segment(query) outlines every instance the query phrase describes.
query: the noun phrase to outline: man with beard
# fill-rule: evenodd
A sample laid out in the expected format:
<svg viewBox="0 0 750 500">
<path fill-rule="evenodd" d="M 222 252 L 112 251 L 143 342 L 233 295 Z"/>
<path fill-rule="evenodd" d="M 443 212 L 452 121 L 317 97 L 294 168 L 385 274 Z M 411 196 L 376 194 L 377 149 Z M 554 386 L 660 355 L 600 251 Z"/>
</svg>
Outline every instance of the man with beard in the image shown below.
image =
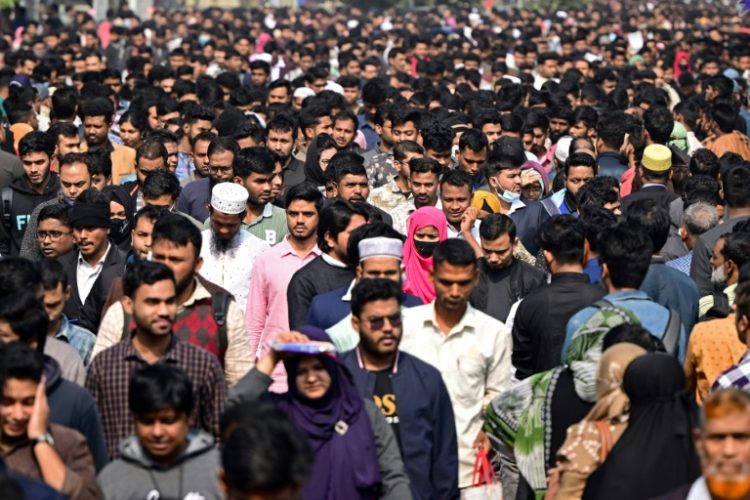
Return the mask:
<svg viewBox="0 0 750 500">
<path fill-rule="evenodd" d="M 368 182 L 367 172 L 364 166 L 364 158 L 353 151 L 340 151 L 331 158 L 327 170 L 332 174 L 331 178 L 334 185 L 337 199 L 341 199 L 362 206 L 368 213 L 368 221 L 382 221 L 392 227 L 393 219 L 388 213 L 375 206 L 370 204 L 366 201 L 369 195 L 370 189 Z"/>
<path fill-rule="evenodd" d="M 404 458 L 404 465 L 409 477 L 413 498 L 453 498 L 458 496 L 457 467 L 457 442 L 453 411 L 449 395 L 439 371 L 434 367 L 399 349 L 402 332 L 401 306 L 403 298 L 399 285 L 388 279 L 375 278 L 361 280 L 351 291 L 352 325 L 359 335 L 359 346 L 341 355 L 341 360 L 348 368 L 363 398 L 372 400 L 382 412 L 395 434 Z"/>
<path fill-rule="evenodd" d="M 127 255 L 110 242 L 109 237 L 111 223 L 109 198 L 91 188 L 80 195 L 68 213 L 69 223 L 73 230 L 73 237 L 77 244 L 79 251 L 66 253 L 58 259 L 65 269 L 72 293 L 66 302 L 64 310 L 65 315 L 80 326 L 93 332 L 97 332 L 106 296 L 114 280 L 123 274 Z"/>
<path fill-rule="evenodd" d="M 19 156 L 21 157 L 24 173 L 13 180 L 9 186 L 2 189 L 2 203 L 0 203 L 0 254 L 6 256 L 19 254 L 24 234 L 27 228 L 27 223 L 36 207 L 40 204 L 55 198 L 60 186 L 58 175 L 50 171 L 50 164 L 55 148 L 54 138 L 43 132 L 29 132 L 19 143 Z"/>
<path fill-rule="evenodd" d="M 210 209 L 210 228 L 202 232 L 203 241 L 200 256 L 204 262 L 200 274 L 206 279 L 222 287 L 233 294 L 243 312 L 246 307 L 253 265 L 256 257 L 269 247 L 267 243 L 248 232 L 242 229 L 242 222 L 245 215 L 248 196 L 247 190 L 237 183 L 223 183 L 216 185 L 213 189 Z M 243 149 L 236 158 L 242 162 Z"/>
<path fill-rule="evenodd" d="M 60 157 L 58 168 L 60 183 L 60 191 L 57 197 L 38 205 L 31 214 L 21 245 L 20 256 L 36 261 L 42 258 L 41 248 L 37 239 L 38 222 L 42 210 L 48 206 L 62 204 L 70 207 L 75 201 L 79 195 L 91 187 L 91 181 L 90 168 L 91 156 L 79 153 L 72 153 Z"/>
<path fill-rule="evenodd" d="M 187 184 L 181 193 L 177 203 L 177 210 L 190 216 L 200 221 L 204 221 L 209 217 L 208 208 L 211 198 L 212 189 L 218 183 L 231 181 L 235 176 L 232 168 L 233 160 L 240 148 L 235 140 L 224 136 L 217 136 L 210 143 L 208 149 L 208 161 L 209 177 L 195 180 Z"/>
<path fill-rule="evenodd" d="M 231 385 L 242 377 L 251 368 L 253 358 L 250 353 L 242 309 L 227 291 L 198 275 L 203 263 L 200 253 L 203 239 L 200 230 L 184 216 L 177 214 L 166 214 L 155 223 L 151 237 L 151 252 L 153 261 L 163 263 L 173 271 L 176 283 L 176 303 L 179 310 L 172 329 L 176 337 L 197 346 L 214 355 L 223 363 L 226 382 Z M 131 314 L 124 311 L 122 301 L 117 300 L 107 310 L 102 319 L 92 357 L 96 358 L 102 351 L 116 344 L 128 336 L 135 324 Z"/>
<path fill-rule="evenodd" d="M 135 206 L 135 211 L 140 210 L 145 204 L 143 197 L 142 187 L 148 174 L 154 171 L 167 169 L 168 155 L 167 149 L 159 141 L 152 139 L 147 139 L 138 148 L 136 158 L 136 180 L 126 182 L 122 186 L 132 198 Z"/>
<path fill-rule="evenodd" d="M 136 151 L 129 147 L 110 142 L 108 136 L 112 123 L 114 112 L 112 103 L 106 98 L 98 97 L 83 102 L 80 109 L 80 117 L 83 123 L 84 129 L 85 148 L 81 149 L 85 151 L 103 150 L 109 153 L 112 163 L 112 183 L 118 186 L 123 178 L 135 171 L 136 161 Z"/>
<path fill-rule="evenodd" d="M 598 168 L 596 162 L 593 157 L 585 153 L 574 153 L 567 158 L 564 165 L 565 188 L 555 193 L 541 202 L 547 212 L 551 216 L 561 214 L 576 214 L 578 210 L 577 195 L 580 188 L 587 182 L 596 176 Z"/>
<path fill-rule="evenodd" d="M 293 119 L 286 115 L 278 114 L 273 119 L 268 122 L 266 131 L 267 135 L 266 146 L 278 156 L 282 164 L 283 174 L 283 184 L 287 190 L 305 181 L 304 166 L 304 162 L 294 157 L 293 152 L 297 137 L 297 127 Z"/>
<path fill-rule="evenodd" d="M 274 245 L 287 234 L 287 223 L 284 209 L 272 205 L 273 189 L 273 182 L 276 176 L 275 172 L 276 162 L 274 156 L 268 149 L 261 147 L 244 148 L 236 155 L 233 161 L 234 183 L 245 187 L 248 193 L 246 210 L 242 222 L 242 228 L 270 245 Z"/>
<path fill-rule="evenodd" d="M 544 273 L 530 265 L 517 259 L 513 254 L 518 242 L 515 224 L 508 216 L 501 214 L 491 214 L 482 220 L 479 230 L 481 247 L 483 256 L 478 262 L 480 273 L 480 279 L 471 296 L 471 304 L 476 308 L 500 321 L 505 322 L 512 307 L 516 302 L 524 298 L 529 292 L 543 284 L 545 279 Z"/>
</svg>

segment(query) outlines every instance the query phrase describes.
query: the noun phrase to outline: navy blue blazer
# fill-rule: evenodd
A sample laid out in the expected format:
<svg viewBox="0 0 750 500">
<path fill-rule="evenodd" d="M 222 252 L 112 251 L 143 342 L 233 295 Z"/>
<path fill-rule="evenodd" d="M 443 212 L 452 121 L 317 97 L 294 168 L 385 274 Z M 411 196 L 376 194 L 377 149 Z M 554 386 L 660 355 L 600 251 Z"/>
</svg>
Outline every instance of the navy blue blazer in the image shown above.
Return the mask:
<svg viewBox="0 0 750 500">
<path fill-rule="evenodd" d="M 404 352 L 399 352 L 397 365 L 391 378 L 396 400 L 399 419 L 399 435 L 403 460 L 410 482 L 413 498 L 417 500 L 459 499 L 458 478 L 458 456 L 455 420 L 449 395 L 440 373 L 436 368 Z M 349 370 L 357 387 L 364 398 L 371 400 L 374 391 L 376 375 L 360 367 L 356 349 L 341 354 L 339 359 Z"/>
<path fill-rule="evenodd" d="M 310 305 L 305 323 L 309 325 L 313 325 L 325 330 L 337 324 L 351 313 L 350 301 L 343 301 L 342 298 L 346 295 L 350 285 L 347 286 L 315 296 Z M 405 307 L 412 307 L 423 305 L 422 300 L 413 295 L 402 293 L 402 305 Z"/>
</svg>

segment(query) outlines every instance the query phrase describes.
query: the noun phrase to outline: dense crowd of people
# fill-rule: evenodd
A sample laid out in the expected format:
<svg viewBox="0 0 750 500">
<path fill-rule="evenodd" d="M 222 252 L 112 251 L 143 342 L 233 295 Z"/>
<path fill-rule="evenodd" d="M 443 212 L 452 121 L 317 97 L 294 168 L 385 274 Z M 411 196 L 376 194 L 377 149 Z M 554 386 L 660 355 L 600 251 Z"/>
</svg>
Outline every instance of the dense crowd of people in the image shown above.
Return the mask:
<svg viewBox="0 0 750 500">
<path fill-rule="evenodd" d="M 429 8 L 414 10 L 309 9 L 159 9 L 140 19 L 124 4 L 97 22 L 88 13 L 51 3 L 34 20 L 20 7 L 3 24 L 0 54 L 0 499 L 457 499 L 461 498 L 750 500 L 750 19 L 727 5 L 706 2 L 596 3 L 579 10 Z"/>
</svg>

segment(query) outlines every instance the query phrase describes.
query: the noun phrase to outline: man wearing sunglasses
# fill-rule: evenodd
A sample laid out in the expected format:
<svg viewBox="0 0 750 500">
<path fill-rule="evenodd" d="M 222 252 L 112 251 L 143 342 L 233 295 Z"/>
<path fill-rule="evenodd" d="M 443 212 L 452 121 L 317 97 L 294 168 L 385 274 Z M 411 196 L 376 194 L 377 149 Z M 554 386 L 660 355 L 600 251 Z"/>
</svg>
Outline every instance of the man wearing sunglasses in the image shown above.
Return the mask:
<svg viewBox="0 0 750 500">
<path fill-rule="evenodd" d="M 413 499 L 458 498 L 458 459 L 456 429 L 450 397 L 439 371 L 432 366 L 409 354 L 399 351 L 402 328 L 401 306 L 403 298 L 399 285 L 392 280 L 381 278 L 360 280 L 351 292 L 352 326 L 359 335 L 359 346 L 343 354 L 341 360 L 348 368 L 362 396 L 372 400 L 380 409 L 393 430 L 399 444 L 409 478 Z"/>
</svg>

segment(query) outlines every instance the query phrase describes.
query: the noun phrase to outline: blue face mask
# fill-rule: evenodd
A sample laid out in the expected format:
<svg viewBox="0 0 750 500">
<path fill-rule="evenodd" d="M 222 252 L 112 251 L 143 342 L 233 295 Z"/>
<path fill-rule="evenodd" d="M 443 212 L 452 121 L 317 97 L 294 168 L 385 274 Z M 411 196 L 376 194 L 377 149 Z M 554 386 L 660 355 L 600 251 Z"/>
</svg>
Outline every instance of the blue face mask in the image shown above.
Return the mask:
<svg viewBox="0 0 750 500">
<path fill-rule="evenodd" d="M 502 192 L 504 193 L 498 193 L 498 196 L 505 202 L 512 205 L 515 201 L 519 200 L 521 196 L 520 193 L 511 192 L 511 191 L 506 190 Z"/>
</svg>

